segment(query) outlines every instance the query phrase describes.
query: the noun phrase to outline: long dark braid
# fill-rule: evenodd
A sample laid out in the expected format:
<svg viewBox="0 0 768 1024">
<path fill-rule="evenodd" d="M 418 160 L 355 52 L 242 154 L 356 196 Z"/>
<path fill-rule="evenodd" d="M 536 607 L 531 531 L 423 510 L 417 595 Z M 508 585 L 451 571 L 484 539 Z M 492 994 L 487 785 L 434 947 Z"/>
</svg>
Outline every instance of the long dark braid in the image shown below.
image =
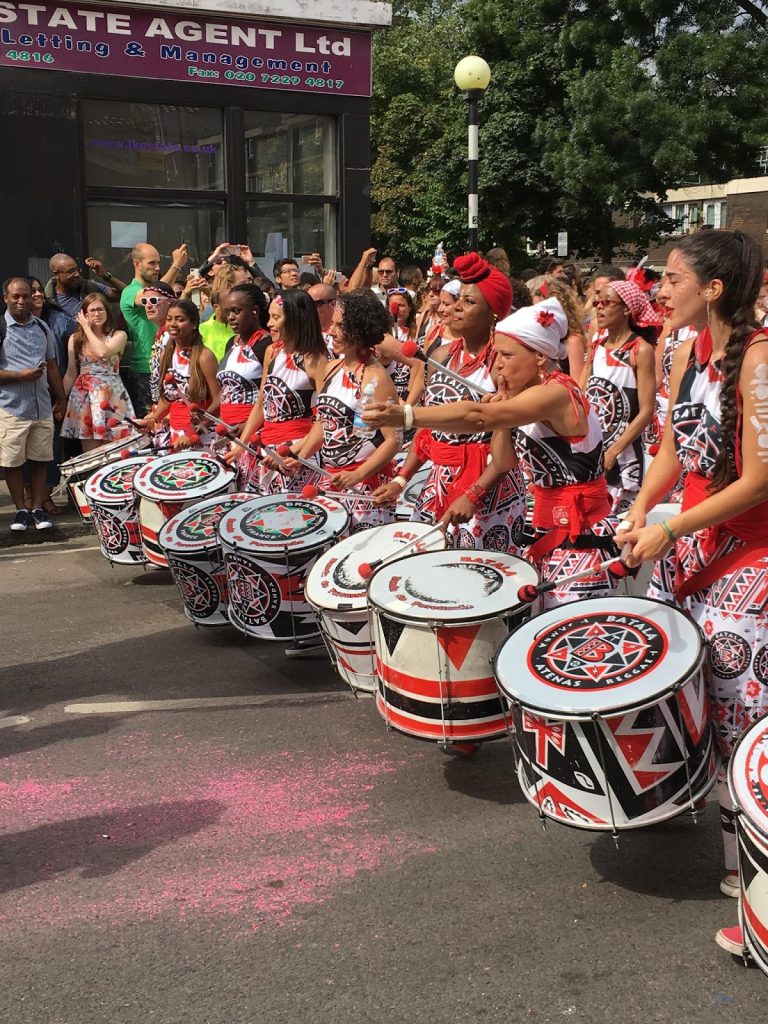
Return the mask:
<svg viewBox="0 0 768 1024">
<path fill-rule="evenodd" d="M 702 284 L 719 278 L 723 283 L 723 294 L 712 307 L 722 321 L 731 324 L 731 332 L 726 344 L 722 365 L 723 381 L 720 398 L 720 425 L 723 447 L 716 459 L 711 487 L 713 491 L 722 490 L 737 477 L 735 453 L 737 442 L 736 434 L 738 419 L 737 389 L 747 340 L 756 327 L 754 308 L 763 278 L 763 259 L 759 245 L 753 237 L 741 231 L 715 230 L 700 231 L 681 239 L 676 247 Z"/>
</svg>

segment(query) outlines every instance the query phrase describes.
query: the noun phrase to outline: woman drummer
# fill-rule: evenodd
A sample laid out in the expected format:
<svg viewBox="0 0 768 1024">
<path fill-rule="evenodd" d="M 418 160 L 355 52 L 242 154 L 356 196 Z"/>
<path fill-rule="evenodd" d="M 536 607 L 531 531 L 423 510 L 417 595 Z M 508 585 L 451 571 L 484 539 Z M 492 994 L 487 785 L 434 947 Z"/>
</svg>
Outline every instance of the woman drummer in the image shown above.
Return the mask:
<svg viewBox="0 0 768 1024">
<path fill-rule="evenodd" d="M 322 386 L 328 364 L 327 351 L 314 301 L 302 290 L 297 288 L 279 293 L 269 305 L 268 328 L 272 341 L 264 353 L 264 361 L 267 371 L 263 377 L 260 395 L 245 423 L 240 435 L 242 441 L 250 441 L 255 431 L 261 429 L 261 441 L 273 448 L 303 440 L 311 430 L 317 393 Z M 305 468 L 299 469 L 292 478 L 263 466 L 258 467 L 259 483 L 252 479 L 248 487 L 266 486 L 268 493 L 278 493 L 314 482 L 317 476 Z"/>
<path fill-rule="evenodd" d="M 610 500 L 603 470 L 602 431 L 596 414 L 573 380 L 559 369 L 568 327 L 567 319 L 558 301 L 550 298 L 535 306 L 523 307 L 497 324 L 494 341 L 499 387 L 498 395 L 481 403 L 463 400 L 447 405 L 406 410 L 402 419 L 441 430 L 493 434 L 493 461 L 509 459 L 513 443 L 512 431 L 518 430 L 517 444 L 531 477 L 534 497 L 533 524 L 536 534 L 525 555 L 540 566 L 546 581 L 592 568 L 617 550 L 611 538 L 617 524 L 609 518 Z M 566 583 L 543 598 L 547 607 L 611 593 L 614 585 L 604 570 L 574 584 Z M 376 426 L 398 422 L 399 412 L 378 405 L 364 413 L 364 419 Z"/>
<path fill-rule="evenodd" d="M 417 521 L 441 521 L 450 527 L 456 546 L 488 548 L 507 551 L 516 550 L 512 536 L 522 531 L 525 505 L 524 482 L 513 451 L 508 451 L 506 461 L 494 463 L 490 458 L 490 431 L 447 430 L 419 431 L 406 460 L 395 479 L 375 492 L 379 503 L 395 501 L 419 467 L 429 460 L 433 466 L 420 494 L 412 518 Z M 496 320 L 507 315 L 512 304 L 512 289 L 508 278 L 475 253 L 456 259 L 455 266 L 461 277 L 461 289 L 450 326 L 461 337 L 439 348 L 432 357 L 457 375 L 460 379 L 430 368 L 424 404 L 429 409 L 472 396 L 471 384 L 491 394 L 497 390 L 493 330 Z M 414 407 L 406 402 L 405 428 L 411 429 Z M 425 421 L 427 425 L 440 427 L 440 422 Z"/>
<path fill-rule="evenodd" d="M 757 242 L 741 231 L 716 230 L 696 233 L 681 240 L 669 256 L 659 298 L 666 306 L 671 330 L 693 325 L 699 336 L 682 344 L 674 355 L 670 383 L 670 415 L 659 450 L 627 518 L 633 526 L 624 539 L 633 546 L 629 564 L 662 559 L 672 551 L 675 567 L 675 598 L 688 609 L 709 642 L 711 714 L 725 759 L 741 734 L 768 710 L 768 539 L 768 332 L 755 327 L 754 306 L 762 280 L 762 260 Z M 726 872 L 720 888 L 727 895 L 738 896 L 739 884 L 732 805 L 723 774 L 719 785 Z M 682 511 L 659 525 L 645 526 L 647 514 L 673 487 L 685 471 Z M 740 928 L 719 931 L 716 941 L 731 952 L 742 952 Z"/>
<path fill-rule="evenodd" d="M 317 401 L 317 423 L 302 443 L 292 445 L 292 453 L 307 460 L 320 451 L 324 472 L 331 476 L 333 489 L 347 491 L 353 488 L 367 496 L 393 475 L 392 460 L 402 446 L 402 431 L 389 425 L 374 431 L 362 431 L 354 422 L 363 392 L 374 384 L 376 401 L 397 404 L 398 397 L 389 375 L 373 355 L 374 346 L 378 345 L 389 328 L 388 313 L 370 290 L 363 289 L 340 294 L 329 330 L 335 350 L 342 355 L 330 365 Z M 359 501 L 344 498 L 343 502 L 351 514 L 354 531 L 393 521 L 393 509 L 379 508 L 369 500 Z"/>
</svg>

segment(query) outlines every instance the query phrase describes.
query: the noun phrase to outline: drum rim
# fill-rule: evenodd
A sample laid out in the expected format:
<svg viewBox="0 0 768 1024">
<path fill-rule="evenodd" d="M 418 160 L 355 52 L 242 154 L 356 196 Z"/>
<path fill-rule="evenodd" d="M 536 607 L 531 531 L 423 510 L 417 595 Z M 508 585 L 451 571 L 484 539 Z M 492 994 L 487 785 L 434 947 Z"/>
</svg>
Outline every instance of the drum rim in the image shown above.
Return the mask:
<svg viewBox="0 0 768 1024">
<path fill-rule="evenodd" d="M 164 548 L 176 554 L 180 551 L 191 553 L 200 552 L 219 547 L 218 524 L 214 536 L 198 541 L 186 541 L 187 547 L 180 549 L 169 547 L 166 536 L 172 525 L 175 530 L 180 524 L 177 520 L 182 521 L 186 517 L 192 515 L 208 502 L 214 503 L 221 500 L 231 500 L 235 498 L 243 497 L 243 501 L 235 501 L 233 507 L 243 503 L 253 496 L 247 492 L 238 491 L 221 494 L 215 494 L 193 503 L 176 513 L 172 517 L 165 521 L 158 532 L 158 543 Z"/>
<path fill-rule="evenodd" d="M 125 460 L 118 460 L 97 468 L 83 484 L 83 490 L 85 494 L 92 502 L 97 501 L 102 505 L 122 505 L 131 499 L 135 499 L 136 494 L 133 488 L 122 496 L 113 495 L 104 497 L 91 493 L 88 488 L 94 488 L 98 482 L 94 479 L 98 474 L 111 472 L 113 468 L 129 467 L 135 462 L 143 464 L 154 457 L 148 452 L 146 456 L 134 456 Z M 135 471 L 139 471 L 137 466 Z"/>
<path fill-rule="evenodd" d="M 237 554 L 244 552 L 266 555 L 274 554 L 280 556 L 287 554 L 312 554 L 316 550 L 325 551 L 329 545 L 334 543 L 334 537 L 338 540 L 343 538 L 336 534 L 331 537 L 327 537 L 322 541 L 317 541 L 312 546 L 293 548 L 287 548 L 253 549 L 237 542 L 231 543 L 223 538 L 218 529 L 216 534 L 219 546 L 226 552 Z"/>
<path fill-rule="evenodd" d="M 768 740 L 768 711 L 749 726 L 739 738 L 734 746 L 728 761 L 727 772 L 727 779 L 729 794 L 735 807 L 737 815 L 742 815 L 748 823 L 764 840 L 768 843 L 768 814 L 766 816 L 764 825 L 758 824 L 746 808 L 741 803 L 735 791 L 734 773 L 737 756 L 742 748 L 747 742 L 752 732 L 762 725 Z"/>
<path fill-rule="evenodd" d="M 302 553 L 314 551 L 318 546 L 323 550 L 343 539 L 343 535 L 350 525 L 351 517 L 347 509 L 340 501 L 330 498 L 338 506 L 338 510 L 344 514 L 344 522 L 321 542 L 317 541 L 313 544 L 305 546 L 280 547 L 278 541 L 271 542 L 269 547 L 256 549 L 237 542 L 233 544 L 225 538 L 221 531 L 221 521 L 217 529 L 216 534 L 220 544 L 234 550 L 260 551 L 262 554 Z M 269 499 L 273 501 L 279 497 L 290 497 L 299 499 L 304 502 L 311 502 L 316 500 L 303 498 L 300 492 L 281 492 L 275 495 L 253 495 L 253 504 L 260 501 Z M 243 502 L 238 508 L 250 503 Z M 329 500 L 329 496 L 323 496 L 324 500 Z M 307 539 L 311 538 L 312 534 L 307 534 Z"/>
<path fill-rule="evenodd" d="M 633 601 L 644 601 L 662 606 L 681 615 L 695 630 L 698 641 L 698 650 L 695 660 L 685 676 L 680 676 L 664 690 L 657 691 L 653 701 L 645 700 L 632 702 L 611 708 L 609 713 L 574 711 L 554 713 L 553 709 L 540 707 L 523 701 L 507 692 L 502 685 L 498 670 L 498 663 L 503 649 L 515 634 L 546 614 L 569 607 L 569 605 L 558 606 L 522 622 L 511 631 L 494 655 L 492 666 L 494 677 L 501 695 L 508 701 L 549 719 L 557 721 L 591 721 L 596 717 L 604 720 L 656 705 L 665 694 L 670 695 L 683 688 L 702 669 L 707 650 L 707 645 L 700 627 L 683 612 L 656 598 L 634 597 L 606 597 L 588 599 L 614 602 Z M 572 602 L 580 605 L 586 602 Z M 564 698 L 568 691 L 563 691 Z"/>
<path fill-rule="evenodd" d="M 392 612 L 377 604 L 371 597 L 370 590 L 372 584 L 381 571 L 398 562 L 412 557 L 414 558 L 453 552 L 457 554 L 469 554 L 473 552 L 477 555 L 487 554 L 497 558 L 501 556 L 512 558 L 529 566 L 538 579 L 538 572 L 533 564 L 518 556 L 483 548 L 471 549 L 454 549 L 446 547 L 442 550 L 408 554 L 399 559 L 394 559 L 377 568 L 373 573 L 366 589 L 366 598 L 368 607 L 376 611 L 386 612 L 393 620 L 407 624 L 421 624 L 429 626 L 435 623 L 446 626 L 476 624 L 516 614 L 528 606 L 525 601 L 521 601 L 479 618 L 476 613 L 470 616 L 453 616 L 449 619 L 438 619 L 436 614 L 433 618 L 422 616 L 406 617 L 403 613 Z M 510 635 L 516 630 L 510 630 Z"/>
<path fill-rule="evenodd" d="M 235 478 L 236 472 L 230 467 L 224 467 L 221 462 L 212 455 L 202 451 L 194 451 L 192 452 L 177 452 L 159 457 L 153 461 L 153 466 L 156 468 L 165 461 L 179 461 L 183 458 L 193 456 L 202 458 L 213 463 L 219 471 L 219 476 L 213 477 L 206 486 L 215 486 L 227 487 Z M 141 481 L 134 479 L 134 489 L 139 497 L 156 503 L 179 501 L 195 501 L 197 497 L 194 492 L 199 488 L 190 488 L 185 491 L 169 492 L 161 497 L 157 497 L 144 493 L 141 489 Z M 214 491 L 201 495 L 199 500 L 216 496 L 221 491 Z M 141 475 L 137 472 L 137 476 Z"/>
</svg>

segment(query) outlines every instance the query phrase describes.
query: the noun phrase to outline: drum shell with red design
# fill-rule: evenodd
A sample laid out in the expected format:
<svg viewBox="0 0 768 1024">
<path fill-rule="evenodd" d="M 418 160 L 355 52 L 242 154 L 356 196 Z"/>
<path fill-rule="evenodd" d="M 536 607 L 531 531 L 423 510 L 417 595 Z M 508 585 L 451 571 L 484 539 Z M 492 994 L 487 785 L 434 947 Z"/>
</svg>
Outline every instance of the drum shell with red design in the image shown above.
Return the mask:
<svg viewBox="0 0 768 1024">
<path fill-rule="evenodd" d="M 235 471 L 207 453 L 199 451 L 182 451 L 156 459 L 153 463 L 139 471 L 134 479 L 134 487 L 139 498 L 138 511 L 143 548 L 148 562 L 158 567 L 168 568 L 168 560 L 158 540 L 161 529 L 168 520 L 191 505 L 210 497 L 234 491 Z"/>
<path fill-rule="evenodd" d="M 218 532 L 224 559 L 229 598 L 228 613 L 230 622 L 244 634 L 259 639 L 281 641 L 299 640 L 319 635 L 317 623 L 304 591 L 308 575 L 318 557 L 339 541 L 349 529 L 349 515 L 340 502 L 322 495 L 310 500 L 299 494 L 286 493 L 252 498 L 222 518 Z"/>
<path fill-rule="evenodd" d="M 98 470 L 116 461 L 122 451 L 135 449 L 139 452 L 150 446 L 151 440 L 148 436 L 135 433 L 129 437 L 103 445 L 74 457 L 61 464 L 60 469 L 61 479 L 66 485 L 76 510 L 84 522 L 93 522 L 92 510 L 84 489 L 86 481 Z"/>
<path fill-rule="evenodd" d="M 507 721 L 490 666 L 494 654 L 511 629 L 530 616 L 530 606 L 518 601 L 518 589 L 539 582 L 535 568 L 523 560 L 503 553 L 480 550 L 432 552 L 407 556 L 377 570 L 370 581 L 368 595 L 373 623 L 373 634 L 378 680 L 377 707 L 389 727 L 419 738 L 442 742 L 487 740 L 507 733 Z"/>
<path fill-rule="evenodd" d="M 103 555 L 113 564 L 144 564 L 146 560 L 142 546 L 137 510 L 137 501 L 133 483 L 136 472 L 153 460 L 154 456 L 144 455 L 115 461 L 94 472 L 85 483 L 83 491 L 92 513 L 93 523 Z"/>
<path fill-rule="evenodd" d="M 731 756 L 728 767 L 728 784 L 736 816 L 740 892 L 739 913 L 746 948 L 759 967 L 768 975 L 768 716 L 764 716 L 749 727 L 739 740 Z"/>
<path fill-rule="evenodd" d="M 703 641 L 697 627 L 687 616 L 661 601 L 627 597 L 592 599 L 551 609 L 518 628 L 500 649 L 493 665 L 500 693 L 508 707 L 519 780 L 525 796 L 543 815 L 571 826 L 592 830 L 622 830 L 656 824 L 687 811 L 713 787 L 719 767 L 719 755 L 709 716 Z"/>
<path fill-rule="evenodd" d="M 227 493 L 198 502 L 176 514 L 163 525 L 158 535 L 158 543 L 165 553 L 183 604 L 185 614 L 195 625 L 208 626 L 228 625 L 228 595 L 223 557 L 218 539 L 218 525 L 222 517 L 238 505 L 253 499 L 252 493 Z"/>
<path fill-rule="evenodd" d="M 401 520 L 410 520 L 417 503 L 418 499 L 431 471 L 432 463 L 428 462 L 417 470 L 404 488 L 396 505 L 396 519 Z"/>
<path fill-rule="evenodd" d="M 444 550 L 446 545 L 445 534 L 425 523 L 391 523 L 359 532 L 337 544 L 316 561 L 307 579 L 306 596 L 315 613 L 337 671 L 353 690 L 374 693 L 376 689 L 373 643 L 369 623 L 366 592 L 367 584 L 357 570 L 362 563 L 374 563 L 384 559 L 396 559 L 400 549 L 407 545 L 414 545 L 423 537 L 426 550 Z"/>
</svg>

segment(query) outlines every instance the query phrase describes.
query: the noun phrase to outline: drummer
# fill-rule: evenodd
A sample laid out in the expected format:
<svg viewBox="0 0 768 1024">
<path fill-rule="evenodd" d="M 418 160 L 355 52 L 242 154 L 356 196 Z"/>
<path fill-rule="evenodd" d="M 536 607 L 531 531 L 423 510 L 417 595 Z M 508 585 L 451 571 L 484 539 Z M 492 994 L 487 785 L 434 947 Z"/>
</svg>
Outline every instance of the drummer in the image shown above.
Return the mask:
<svg viewBox="0 0 768 1024">
<path fill-rule="evenodd" d="M 533 482 L 535 536 L 526 556 L 540 567 L 546 581 L 592 568 L 617 551 L 611 538 L 617 523 L 607 518 L 611 505 L 603 469 L 602 431 L 596 414 L 574 381 L 559 369 L 569 324 L 558 300 L 548 299 L 537 305 L 520 309 L 496 324 L 494 343 L 499 394 L 481 403 L 464 400 L 440 407 L 429 407 L 400 411 L 377 405 L 364 413 L 364 419 L 376 427 L 414 419 L 416 426 L 436 427 L 446 431 L 493 433 L 493 461 L 506 465 L 513 453 L 513 431 L 516 427 L 518 444 Z M 614 583 L 603 569 L 581 581 L 552 590 L 544 598 L 546 608 L 589 597 L 609 596 Z"/>
<path fill-rule="evenodd" d="M 284 444 L 302 441 L 312 429 L 314 407 L 328 367 L 327 345 L 323 337 L 315 304 L 305 291 L 297 288 L 283 291 L 271 302 L 269 308 L 268 328 L 272 341 L 263 354 L 267 373 L 263 376 L 260 394 L 240 433 L 241 440 L 250 442 L 255 431 L 261 429 L 261 440 L 265 444 L 276 448 Z M 265 486 L 269 493 L 278 493 L 293 489 L 301 489 L 305 484 L 315 482 L 318 474 L 301 468 L 292 478 L 268 469 L 265 464 L 258 468 L 258 481 L 251 476 L 247 489 Z M 232 457 L 240 458 L 239 452 L 233 452 Z"/>
<path fill-rule="evenodd" d="M 187 300 L 177 300 L 169 304 L 165 326 L 170 342 L 163 350 L 159 368 L 161 395 L 153 411 L 136 423 L 143 430 L 155 429 L 157 425 L 169 419 L 172 447 L 178 449 L 210 443 L 216 437 L 210 430 L 193 422 L 188 403 L 195 403 L 206 409 L 218 395 L 221 388 L 216 376 L 216 358 L 203 344 L 199 331 L 199 312 L 195 304 Z"/>
<path fill-rule="evenodd" d="M 421 431 L 417 434 L 407 458 L 394 480 L 376 491 L 375 496 L 381 504 L 397 500 L 414 473 L 428 460 L 433 464 L 411 518 L 416 521 L 441 521 L 450 527 L 454 545 L 464 548 L 477 547 L 516 552 L 514 536 L 522 530 L 525 500 L 523 479 L 512 447 L 494 463 L 490 458 L 491 431 Z M 493 337 L 494 323 L 509 313 L 513 299 L 509 279 L 474 252 L 455 260 L 455 269 L 461 276 L 461 289 L 450 325 L 461 336 L 439 348 L 432 357 L 472 385 L 491 393 L 496 392 L 497 371 Z M 430 367 L 424 405 L 430 409 L 468 398 L 474 393 L 453 378 Z M 405 427 L 410 428 L 415 406 L 405 403 Z M 427 409 L 419 409 L 418 427 Z"/>
<path fill-rule="evenodd" d="M 364 388 L 375 384 L 375 397 L 380 402 L 397 404 L 398 397 L 389 375 L 373 355 L 374 346 L 378 345 L 389 328 L 388 314 L 376 297 L 367 288 L 341 294 L 335 308 L 330 330 L 334 350 L 341 356 L 331 363 L 318 396 L 317 407 L 318 418 L 312 430 L 301 443 L 292 445 L 293 453 L 307 460 L 320 451 L 324 471 L 331 476 L 332 488 L 345 491 L 354 489 L 368 495 L 394 474 L 392 460 L 402 446 L 402 431 L 394 426 L 385 426 L 378 430 L 361 432 L 353 423 Z M 341 499 L 350 513 L 354 531 L 391 522 L 394 518 L 394 508 L 379 508 L 369 500 Z"/>
<path fill-rule="evenodd" d="M 724 757 L 728 758 L 741 733 L 768 710 L 768 542 L 765 535 L 768 516 L 768 333 L 755 325 L 754 306 L 762 281 L 762 259 L 757 241 L 741 231 L 720 230 L 695 233 L 679 241 L 669 256 L 659 299 L 666 304 L 671 330 L 692 326 L 699 336 L 680 345 L 673 358 L 670 382 L 669 418 L 659 451 L 627 517 L 634 526 L 624 539 L 633 546 L 629 564 L 662 559 L 671 551 L 676 564 L 675 597 L 698 623 L 709 643 L 711 713 Z M 726 873 L 720 887 L 724 894 L 736 897 L 740 891 L 732 804 L 723 773 L 718 784 Z M 682 473 L 686 472 L 681 513 L 658 525 L 645 526 L 647 513 L 673 488 Z M 743 941 L 740 927 L 721 929 L 716 940 L 724 948 L 741 956 Z"/>
</svg>

